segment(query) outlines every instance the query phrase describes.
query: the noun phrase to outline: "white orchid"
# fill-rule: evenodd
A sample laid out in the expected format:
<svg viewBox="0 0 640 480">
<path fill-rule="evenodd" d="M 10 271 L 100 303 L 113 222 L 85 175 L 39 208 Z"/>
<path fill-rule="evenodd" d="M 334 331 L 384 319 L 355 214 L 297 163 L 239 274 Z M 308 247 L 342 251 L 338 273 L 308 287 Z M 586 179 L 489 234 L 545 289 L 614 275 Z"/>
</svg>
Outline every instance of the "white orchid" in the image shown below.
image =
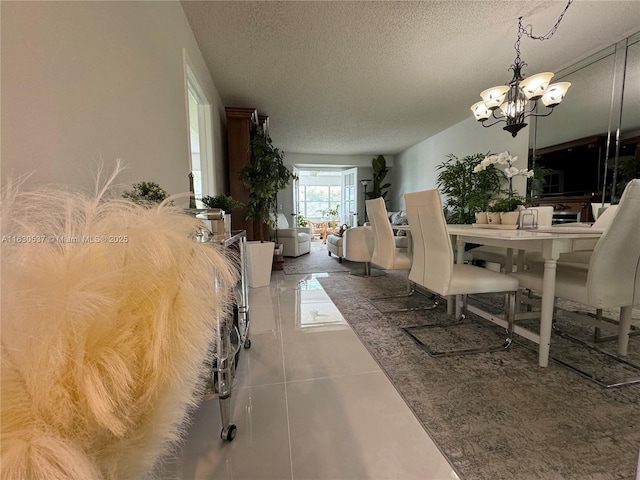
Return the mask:
<svg viewBox="0 0 640 480">
<path fill-rule="evenodd" d="M 507 151 L 500 153 L 497 157 L 497 163 L 501 164 L 502 165 L 507 165 L 511 166 L 514 161 L 517 160 L 517 157 L 512 158 Z"/>
<path fill-rule="evenodd" d="M 474 167 L 473 172 L 478 173 L 485 170 L 491 166 L 491 165 L 498 164 L 507 168 L 501 168 L 500 170 L 508 181 L 508 200 L 514 200 L 513 182 L 513 178 L 519 175 L 529 178 L 534 176 L 533 170 L 523 169 L 519 169 L 512 165 L 518 160 L 518 156 L 511 156 L 507 150 L 497 155 L 487 155 L 478 165 Z"/>
<path fill-rule="evenodd" d="M 518 168 L 514 167 L 509 167 L 504 169 L 505 174 L 508 179 L 510 179 L 520 173 L 520 171 Z"/>
</svg>

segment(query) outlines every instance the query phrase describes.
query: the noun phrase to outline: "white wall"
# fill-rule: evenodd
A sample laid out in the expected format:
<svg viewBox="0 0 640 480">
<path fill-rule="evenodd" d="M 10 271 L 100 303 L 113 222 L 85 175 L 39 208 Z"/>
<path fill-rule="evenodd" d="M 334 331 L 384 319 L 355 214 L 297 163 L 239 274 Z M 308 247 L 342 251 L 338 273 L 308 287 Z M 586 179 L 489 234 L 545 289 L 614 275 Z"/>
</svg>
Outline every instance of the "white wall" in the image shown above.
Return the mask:
<svg viewBox="0 0 640 480">
<path fill-rule="evenodd" d="M 34 172 L 28 183 L 61 183 L 90 187 L 98 159 L 109 165 L 119 157 L 130 167 L 118 178 L 120 182 L 155 180 L 172 194 L 188 190 L 188 164 L 189 146 L 183 48 L 188 56 L 200 84 L 213 107 L 213 131 L 218 191 L 222 191 L 225 184 L 223 129 L 224 108 L 202 58 L 179 2 L 5 2 L 1 3 L 1 69 L 2 74 L 1 165 L 3 180 L 8 175 Z"/>
<path fill-rule="evenodd" d="M 404 208 L 404 200 L 402 195 L 406 193 L 436 188 L 437 167 L 445 161 L 448 154 L 452 154 L 460 158 L 471 154 L 480 153 L 509 151 L 513 155 L 518 155 L 517 168 L 526 168 L 528 151 L 529 126 L 520 131 L 515 139 L 498 125 L 488 128 L 483 127 L 471 117 L 410 148 L 395 156 L 395 167 L 390 171 L 391 177 L 390 199 L 387 206 L 388 210 L 398 210 Z M 521 177 L 515 177 L 514 186 L 523 196 L 525 192 L 525 180 Z"/>
</svg>

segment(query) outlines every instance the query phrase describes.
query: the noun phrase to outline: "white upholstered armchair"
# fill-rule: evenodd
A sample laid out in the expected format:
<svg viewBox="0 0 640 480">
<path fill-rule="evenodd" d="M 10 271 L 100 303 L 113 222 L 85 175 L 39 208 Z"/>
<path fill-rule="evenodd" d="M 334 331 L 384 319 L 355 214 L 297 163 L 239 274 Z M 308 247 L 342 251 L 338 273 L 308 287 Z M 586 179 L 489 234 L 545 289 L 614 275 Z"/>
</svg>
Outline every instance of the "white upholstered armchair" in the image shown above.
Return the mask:
<svg viewBox="0 0 640 480">
<path fill-rule="evenodd" d="M 289 224 L 284 214 L 279 213 L 277 217 L 277 241 L 283 245 L 283 256 L 292 257 L 296 257 L 310 252 L 311 234 L 311 229 L 307 227 L 302 227 L 290 228 Z"/>
</svg>

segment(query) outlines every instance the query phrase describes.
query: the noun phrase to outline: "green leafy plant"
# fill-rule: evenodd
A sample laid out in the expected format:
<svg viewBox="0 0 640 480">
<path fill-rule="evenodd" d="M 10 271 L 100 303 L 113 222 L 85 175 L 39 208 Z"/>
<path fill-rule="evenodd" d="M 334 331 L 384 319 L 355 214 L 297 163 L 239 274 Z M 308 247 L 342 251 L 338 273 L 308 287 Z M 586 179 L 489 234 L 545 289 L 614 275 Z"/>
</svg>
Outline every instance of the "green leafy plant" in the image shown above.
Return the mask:
<svg viewBox="0 0 640 480">
<path fill-rule="evenodd" d="M 524 205 L 525 200 L 521 197 L 514 197 L 510 198 L 501 198 L 491 201 L 488 206 L 487 211 L 494 212 L 507 212 L 516 210 L 520 205 Z"/>
<path fill-rule="evenodd" d="M 547 182 L 546 177 L 551 174 L 552 174 L 553 170 L 549 168 L 542 167 L 538 165 L 534 165 L 532 169 L 534 173 L 533 177 L 527 178 L 527 201 L 530 202 L 531 200 L 531 192 L 533 192 L 533 197 L 539 196 L 544 193 L 544 186 Z"/>
<path fill-rule="evenodd" d="M 295 218 L 296 226 L 300 227 L 304 227 L 308 226 L 308 222 L 306 218 L 301 214 L 296 214 Z"/>
<path fill-rule="evenodd" d="M 258 125 L 255 135 L 250 144 L 250 149 L 252 160 L 241 169 L 239 177 L 245 187 L 249 192 L 249 196 L 246 219 L 253 221 L 258 220 L 261 224 L 265 224 L 272 228 L 276 228 L 276 196 L 279 190 L 286 188 L 296 177 L 283 163 L 284 155 L 279 149 L 273 146 L 271 140 L 262 127 Z M 261 227 L 259 233 L 260 241 L 264 242 L 264 233 Z"/>
<path fill-rule="evenodd" d="M 640 158 L 635 156 L 623 156 L 619 158 L 618 165 L 616 183 L 615 194 L 614 196 L 616 200 L 619 199 L 627 185 L 633 178 L 640 178 Z"/>
<path fill-rule="evenodd" d="M 384 180 L 388 172 L 388 168 L 386 166 L 386 161 L 383 155 L 379 155 L 378 157 L 373 158 L 372 162 L 373 176 L 373 183 L 372 190 L 367 193 L 367 198 L 372 199 L 381 197 L 385 199 L 388 192 L 387 190 L 390 186 L 390 183 L 383 183 Z"/>
<path fill-rule="evenodd" d="M 218 208 L 222 209 L 226 213 L 230 213 L 233 209 L 241 208 L 244 204 L 234 199 L 230 196 L 225 194 L 219 194 L 214 196 L 205 196 L 201 198 L 202 203 L 209 208 Z"/>
<path fill-rule="evenodd" d="M 328 209 L 327 212 L 330 216 L 334 218 L 338 217 L 340 205 L 336 203 L 335 207 L 331 208 Z"/>
<path fill-rule="evenodd" d="M 495 169 L 488 169 L 474 174 L 474 170 L 487 155 L 477 153 L 460 158 L 452 154 L 447 155 L 447 160 L 437 167 L 438 172 L 437 185 L 444 197 L 445 215 L 448 223 L 468 224 L 475 222 L 475 213 L 488 210 L 489 204 L 492 198 L 501 191 L 501 173 Z"/>
<path fill-rule="evenodd" d="M 151 205 L 159 203 L 166 199 L 169 196 L 167 192 L 155 182 L 142 181 L 133 184 L 130 189 L 124 192 L 122 196 L 125 198 L 142 205 Z"/>
</svg>

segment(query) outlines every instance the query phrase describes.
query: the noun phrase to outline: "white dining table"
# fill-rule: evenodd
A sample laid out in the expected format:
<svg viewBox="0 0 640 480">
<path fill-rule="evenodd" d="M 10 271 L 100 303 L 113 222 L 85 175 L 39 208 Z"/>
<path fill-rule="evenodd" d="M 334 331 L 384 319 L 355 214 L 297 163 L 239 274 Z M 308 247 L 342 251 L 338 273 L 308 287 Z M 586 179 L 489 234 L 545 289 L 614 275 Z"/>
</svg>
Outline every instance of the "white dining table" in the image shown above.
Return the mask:
<svg viewBox="0 0 640 480">
<path fill-rule="evenodd" d="M 476 227 L 472 225 L 452 225 L 447 226 L 448 232 L 452 237 L 452 242 L 457 248 L 457 263 L 463 263 L 465 244 L 470 243 L 503 247 L 507 248 L 507 258 L 512 257 L 514 251 L 518 251 L 517 262 L 518 268 L 523 268 L 524 251 L 536 251 L 541 253 L 544 259 L 544 270 L 540 317 L 539 335 L 516 324 L 514 332 L 539 344 L 539 365 L 544 368 L 548 365 L 554 305 L 557 260 L 560 254 L 584 248 L 585 241 L 596 242 L 603 232 L 581 227 L 572 233 L 548 231 L 538 231 L 534 229 L 517 229 L 511 230 Z M 469 305 L 469 311 L 477 314 L 506 328 L 507 324 L 505 319 Z M 512 263 L 508 262 L 505 271 L 511 271 Z M 456 313 L 459 314 L 460 302 L 456 301 Z"/>
<path fill-rule="evenodd" d="M 448 224 L 447 229 L 457 250 L 456 255 L 456 263 L 464 263 L 465 244 L 470 243 L 508 248 L 505 271 L 512 271 L 514 257 L 518 269 L 524 268 L 524 251 L 536 251 L 541 253 L 544 259 L 543 289 L 541 303 L 539 334 L 517 325 L 513 328 L 515 333 L 539 344 L 539 365 L 544 368 L 548 365 L 554 306 L 557 258 L 562 253 L 593 248 L 603 231 L 583 226 L 569 228 L 555 227 L 535 229 L 507 229 L 510 227 L 482 227 L 466 224 Z M 508 323 L 503 317 L 493 314 L 473 305 L 468 305 L 467 310 L 506 328 Z M 461 304 L 459 297 L 455 302 L 455 312 L 457 318 L 461 315 Z M 394 225 L 394 229 L 403 230 L 410 234 L 410 225 L 398 226 Z M 517 315 L 516 319 L 528 318 L 539 314 L 524 313 Z M 454 313 L 451 308 L 448 313 Z"/>
</svg>

